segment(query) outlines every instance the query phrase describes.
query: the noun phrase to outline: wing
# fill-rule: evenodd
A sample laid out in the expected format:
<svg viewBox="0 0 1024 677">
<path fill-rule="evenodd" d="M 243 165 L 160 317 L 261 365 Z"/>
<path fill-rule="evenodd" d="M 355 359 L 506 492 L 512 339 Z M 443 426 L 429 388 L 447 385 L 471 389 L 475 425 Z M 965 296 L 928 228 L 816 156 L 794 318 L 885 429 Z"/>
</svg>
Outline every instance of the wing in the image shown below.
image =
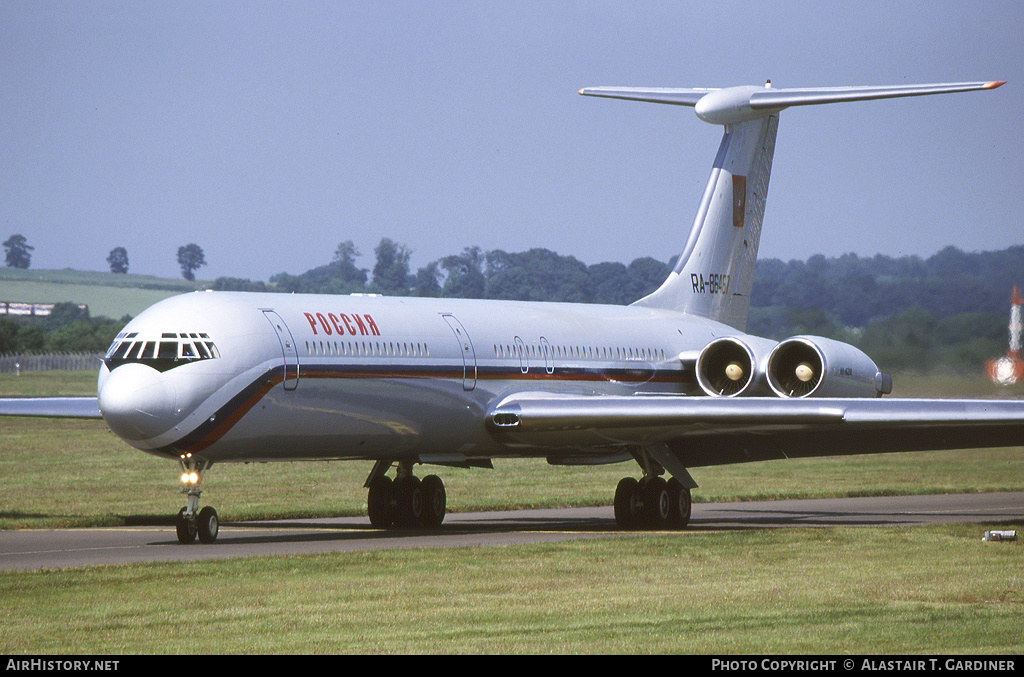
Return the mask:
<svg viewBox="0 0 1024 677">
<path fill-rule="evenodd" d="M 0 398 L 0 416 L 24 416 L 70 418 L 102 418 L 98 405 L 96 397 L 21 397 L 17 398 Z"/>
<path fill-rule="evenodd" d="M 801 399 L 656 396 L 609 397 L 523 393 L 504 398 L 488 413 L 488 426 L 510 444 L 549 446 L 553 448 L 608 450 L 632 444 L 667 452 L 682 466 L 693 467 L 786 458 L 1024 445 L 1024 400 L 960 400 L 815 398 Z"/>
</svg>

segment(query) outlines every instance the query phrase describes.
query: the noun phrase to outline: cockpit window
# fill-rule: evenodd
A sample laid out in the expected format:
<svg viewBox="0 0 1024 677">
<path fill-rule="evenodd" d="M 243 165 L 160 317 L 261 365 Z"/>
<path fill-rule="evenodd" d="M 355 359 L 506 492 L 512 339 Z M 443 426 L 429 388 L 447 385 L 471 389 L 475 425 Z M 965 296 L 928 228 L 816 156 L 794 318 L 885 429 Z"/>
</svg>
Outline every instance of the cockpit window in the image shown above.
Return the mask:
<svg viewBox="0 0 1024 677">
<path fill-rule="evenodd" d="M 159 371 L 166 371 L 178 366 L 200 360 L 220 358 L 219 352 L 207 333 L 165 333 L 148 335 L 135 332 L 123 332 L 116 337 L 106 353 L 104 360 L 110 370 L 127 363 L 138 363 L 147 365 Z"/>
</svg>

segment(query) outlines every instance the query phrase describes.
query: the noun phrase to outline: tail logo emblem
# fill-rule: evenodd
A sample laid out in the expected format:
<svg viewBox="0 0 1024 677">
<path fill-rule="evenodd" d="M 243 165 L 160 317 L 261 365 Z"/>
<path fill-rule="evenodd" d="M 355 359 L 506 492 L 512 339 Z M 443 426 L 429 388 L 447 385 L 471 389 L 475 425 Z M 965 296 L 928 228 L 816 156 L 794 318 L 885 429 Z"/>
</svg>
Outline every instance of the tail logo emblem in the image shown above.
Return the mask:
<svg viewBox="0 0 1024 677">
<path fill-rule="evenodd" d="M 746 185 L 746 176 L 732 176 L 733 194 L 733 225 L 738 228 L 742 228 L 744 224 Z"/>
</svg>

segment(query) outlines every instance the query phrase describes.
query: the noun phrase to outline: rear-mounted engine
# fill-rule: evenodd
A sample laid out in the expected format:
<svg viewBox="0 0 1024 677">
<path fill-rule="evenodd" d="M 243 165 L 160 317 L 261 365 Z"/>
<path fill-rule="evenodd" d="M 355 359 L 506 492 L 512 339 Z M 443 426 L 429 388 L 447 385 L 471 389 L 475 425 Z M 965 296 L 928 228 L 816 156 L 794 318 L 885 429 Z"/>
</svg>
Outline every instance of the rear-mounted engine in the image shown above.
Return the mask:
<svg viewBox="0 0 1024 677">
<path fill-rule="evenodd" d="M 776 342 L 755 337 L 746 336 L 741 339 L 736 337 L 725 337 L 714 340 L 701 351 L 696 364 L 696 374 L 699 385 L 708 395 L 728 397 L 758 395 L 770 395 L 764 376 L 764 366 L 768 355 Z"/>
<path fill-rule="evenodd" d="M 771 390 L 781 397 L 793 398 L 812 397 L 878 397 L 891 391 L 891 379 L 880 372 L 872 360 L 860 350 L 848 344 L 820 337 L 808 336 L 798 336 L 786 340 L 778 344 L 769 357 L 767 367 L 767 379 Z"/>
</svg>

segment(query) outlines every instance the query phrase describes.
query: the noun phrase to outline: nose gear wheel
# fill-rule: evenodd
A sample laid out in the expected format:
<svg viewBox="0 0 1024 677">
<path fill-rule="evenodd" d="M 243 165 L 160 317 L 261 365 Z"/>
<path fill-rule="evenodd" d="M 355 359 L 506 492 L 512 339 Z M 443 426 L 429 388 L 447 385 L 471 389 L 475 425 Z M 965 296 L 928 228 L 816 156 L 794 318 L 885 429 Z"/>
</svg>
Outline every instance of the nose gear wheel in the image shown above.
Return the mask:
<svg viewBox="0 0 1024 677">
<path fill-rule="evenodd" d="M 199 488 L 202 473 L 213 464 L 194 457 L 190 454 L 183 454 L 180 459 L 183 485 L 182 491 L 187 497 L 187 504 L 178 513 L 175 519 L 175 529 L 178 542 L 185 545 L 193 543 L 197 537 L 202 544 L 211 544 L 216 541 L 219 531 L 219 517 L 216 510 L 210 506 L 199 509 L 199 499 L 202 492 Z"/>
</svg>

